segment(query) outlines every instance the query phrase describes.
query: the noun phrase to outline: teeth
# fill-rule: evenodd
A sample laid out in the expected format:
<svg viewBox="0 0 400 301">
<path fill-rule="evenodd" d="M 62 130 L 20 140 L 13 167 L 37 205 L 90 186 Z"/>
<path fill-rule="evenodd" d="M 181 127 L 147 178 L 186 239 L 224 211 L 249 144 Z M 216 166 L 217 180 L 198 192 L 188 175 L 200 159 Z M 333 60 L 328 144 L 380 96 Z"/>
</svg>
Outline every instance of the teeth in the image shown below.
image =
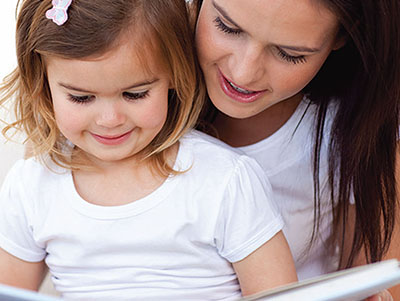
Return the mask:
<svg viewBox="0 0 400 301">
<path fill-rule="evenodd" d="M 241 88 L 236 86 L 231 82 L 228 80 L 227 80 L 230 85 L 236 90 L 241 93 L 248 94 L 250 94 L 254 93 L 254 92 L 247 90 Z"/>
</svg>

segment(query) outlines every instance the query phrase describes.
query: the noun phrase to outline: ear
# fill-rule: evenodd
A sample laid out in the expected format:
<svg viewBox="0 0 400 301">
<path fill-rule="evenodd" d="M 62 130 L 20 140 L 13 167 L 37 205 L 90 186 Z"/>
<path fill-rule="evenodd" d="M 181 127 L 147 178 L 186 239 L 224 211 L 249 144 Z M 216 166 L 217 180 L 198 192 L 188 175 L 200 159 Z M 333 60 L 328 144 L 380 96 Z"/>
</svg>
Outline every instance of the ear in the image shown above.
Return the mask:
<svg viewBox="0 0 400 301">
<path fill-rule="evenodd" d="M 346 44 L 347 40 L 347 36 L 343 34 L 339 34 L 336 39 L 336 40 L 332 49 L 335 50 L 337 50 L 341 48 Z"/>
</svg>

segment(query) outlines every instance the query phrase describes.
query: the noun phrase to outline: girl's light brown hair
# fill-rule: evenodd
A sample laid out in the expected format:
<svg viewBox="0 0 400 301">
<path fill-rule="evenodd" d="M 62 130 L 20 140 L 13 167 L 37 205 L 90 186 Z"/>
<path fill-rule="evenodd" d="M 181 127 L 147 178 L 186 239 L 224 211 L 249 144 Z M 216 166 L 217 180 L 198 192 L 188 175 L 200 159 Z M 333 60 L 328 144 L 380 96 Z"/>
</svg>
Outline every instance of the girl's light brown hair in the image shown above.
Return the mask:
<svg viewBox="0 0 400 301">
<path fill-rule="evenodd" d="M 56 164 L 73 169 L 83 167 L 82 162 L 71 161 L 70 153 L 64 153 L 68 143 L 56 126 L 51 97 L 46 73 L 45 56 L 54 56 L 70 59 L 80 59 L 101 55 L 115 47 L 122 35 L 137 39 L 134 35 L 142 37 L 142 48 L 138 52 L 144 63 L 150 59 L 155 59 L 165 66 L 170 76 L 172 89 L 170 89 L 167 121 L 161 131 L 144 151 L 146 155 L 164 175 L 174 171 L 165 161 L 165 151 L 172 145 L 190 128 L 195 124 L 202 106 L 204 95 L 204 89 L 194 51 L 193 33 L 189 24 L 186 2 L 181 0 L 73 0 L 68 10 L 68 21 L 60 27 L 45 17 L 45 12 L 52 7 L 51 0 L 25 0 L 20 4 L 16 32 L 16 43 L 18 67 L 6 78 L 1 87 L 1 104 L 13 98 L 16 117 L 16 121 L 3 128 L 4 136 L 12 129 L 22 129 L 27 135 L 27 139 L 32 148 L 32 154 L 42 159 L 47 154 Z"/>
</svg>

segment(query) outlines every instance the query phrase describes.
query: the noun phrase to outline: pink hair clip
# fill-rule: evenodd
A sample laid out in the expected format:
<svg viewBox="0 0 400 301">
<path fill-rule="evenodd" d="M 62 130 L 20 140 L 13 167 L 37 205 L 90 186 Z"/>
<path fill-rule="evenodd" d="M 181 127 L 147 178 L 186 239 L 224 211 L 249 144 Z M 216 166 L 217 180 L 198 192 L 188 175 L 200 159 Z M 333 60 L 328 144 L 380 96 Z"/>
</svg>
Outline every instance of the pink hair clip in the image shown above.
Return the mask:
<svg viewBox="0 0 400 301">
<path fill-rule="evenodd" d="M 72 0 L 52 0 L 53 8 L 47 11 L 46 14 L 46 18 L 50 19 L 51 20 L 58 25 L 62 25 L 67 21 L 68 17 L 67 11 L 69 7 L 71 4 Z"/>
</svg>

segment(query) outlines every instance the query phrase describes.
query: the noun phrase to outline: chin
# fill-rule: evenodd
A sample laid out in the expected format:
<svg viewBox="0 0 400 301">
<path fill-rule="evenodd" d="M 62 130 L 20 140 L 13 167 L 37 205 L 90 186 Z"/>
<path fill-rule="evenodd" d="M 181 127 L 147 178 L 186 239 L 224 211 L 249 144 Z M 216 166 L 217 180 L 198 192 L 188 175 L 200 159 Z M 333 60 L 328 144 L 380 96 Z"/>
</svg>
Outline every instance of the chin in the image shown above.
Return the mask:
<svg viewBox="0 0 400 301">
<path fill-rule="evenodd" d="M 252 113 L 242 112 L 236 112 L 230 113 L 222 112 L 226 115 L 232 118 L 237 119 L 246 119 L 252 117 L 257 114 Z"/>
<path fill-rule="evenodd" d="M 114 153 L 108 154 L 94 154 L 94 157 L 98 160 L 102 161 L 103 162 L 115 162 L 122 161 L 131 157 L 133 156 L 130 153 L 129 155 L 125 154 L 119 154 L 115 152 Z"/>
<path fill-rule="evenodd" d="M 219 111 L 228 116 L 232 118 L 239 119 L 244 119 L 252 117 L 258 114 L 264 110 L 266 108 L 260 109 L 248 106 L 241 106 L 241 107 L 231 104 L 223 105 L 214 103 L 214 105 L 218 110 Z"/>
</svg>

